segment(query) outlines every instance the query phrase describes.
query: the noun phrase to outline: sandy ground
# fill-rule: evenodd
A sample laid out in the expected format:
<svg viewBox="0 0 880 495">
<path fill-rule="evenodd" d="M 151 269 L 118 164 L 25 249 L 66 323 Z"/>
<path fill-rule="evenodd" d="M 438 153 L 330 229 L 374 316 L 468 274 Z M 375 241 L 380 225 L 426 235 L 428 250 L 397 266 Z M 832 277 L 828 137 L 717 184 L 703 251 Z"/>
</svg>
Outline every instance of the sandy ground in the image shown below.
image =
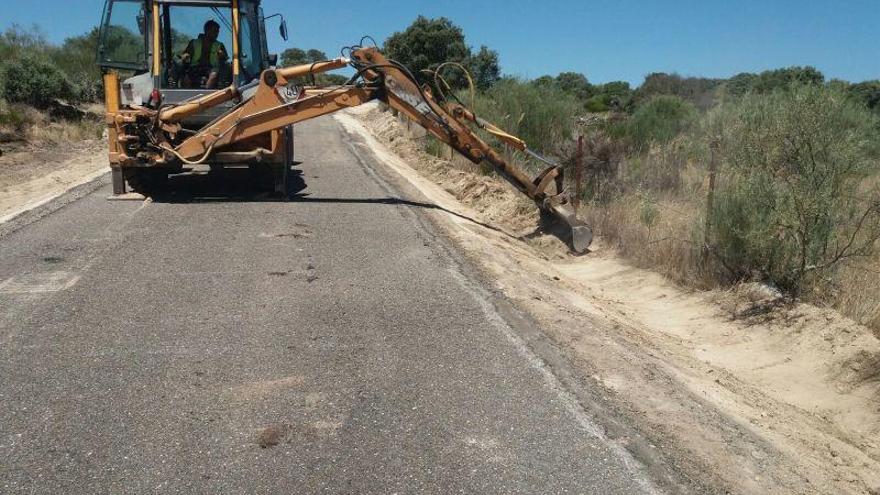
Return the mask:
<svg viewBox="0 0 880 495">
<path fill-rule="evenodd" d="M 33 145 L 4 150 L 0 158 L 0 221 L 5 220 L 24 209 L 28 209 L 56 196 L 81 183 L 109 171 L 106 147 L 104 140 L 86 140 L 72 143 L 65 147 L 37 147 Z"/>
<path fill-rule="evenodd" d="M 504 294 L 541 324 L 545 333 L 578 364 L 585 380 L 593 380 L 605 388 L 616 406 L 653 442 L 648 448 L 675 465 L 686 479 L 733 493 L 880 493 L 880 342 L 871 331 L 831 311 L 806 305 L 782 306 L 774 304 L 773 294 L 758 286 L 744 286 L 728 292 L 695 292 L 683 290 L 652 272 L 631 267 L 597 242 L 591 254 L 573 258 L 562 243 L 537 231 L 536 209 L 500 180 L 478 174 L 464 162 L 450 163 L 425 154 L 396 118 L 372 105 L 336 117 L 351 132 L 363 135 L 374 152 L 436 204 L 458 215 L 437 214 L 438 223 Z"/>
</svg>

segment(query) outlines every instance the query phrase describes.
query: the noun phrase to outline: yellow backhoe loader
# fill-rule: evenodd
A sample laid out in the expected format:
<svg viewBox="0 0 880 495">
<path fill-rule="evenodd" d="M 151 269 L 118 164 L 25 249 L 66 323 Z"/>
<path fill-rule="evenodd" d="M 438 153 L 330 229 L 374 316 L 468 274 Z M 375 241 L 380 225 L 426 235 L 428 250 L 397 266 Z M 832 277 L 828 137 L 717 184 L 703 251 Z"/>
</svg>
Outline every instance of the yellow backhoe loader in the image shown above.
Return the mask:
<svg viewBox="0 0 880 495">
<path fill-rule="evenodd" d="M 114 194 L 124 194 L 127 186 L 147 195 L 184 166 L 260 163 L 276 168 L 284 194 L 288 194 L 286 183 L 293 161 L 293 124 L 379 99 L 476 164 L 486 163 L 538 206 L 543 216 L 566 226 L 565 236 L 574 252 L 583 253 L 592 242 L 592 230 L 578 218 L 563 187 L 563 169 L 532 152 L 524 142 L 480 118 L 458 102 L 442 98 L 437 100 L 404 65 L 385 57 L 377 48 L 357 45 L 343 51 L 344 57 L 291 67 L 276 68 L 277 56 L 268 54 L 264 16 L 258 0 L 107 0 L 102 24 L 98 58 L 104 73 L 107 123 Z M 479 137 L 471 125 L 483 130 L 505 143 L 548 163 L 548 167 L 533 180 Z M 308 86 L 292 89 L 291 80 L 351 66 L 355 74 L 344 84 L 330 87 Z M 287 29 L 283 17 L 280 22 L 280 35 L 286 39 Z M 121 81 L 119 74 L 128 72 L 131 76 Z"/>
</svg>

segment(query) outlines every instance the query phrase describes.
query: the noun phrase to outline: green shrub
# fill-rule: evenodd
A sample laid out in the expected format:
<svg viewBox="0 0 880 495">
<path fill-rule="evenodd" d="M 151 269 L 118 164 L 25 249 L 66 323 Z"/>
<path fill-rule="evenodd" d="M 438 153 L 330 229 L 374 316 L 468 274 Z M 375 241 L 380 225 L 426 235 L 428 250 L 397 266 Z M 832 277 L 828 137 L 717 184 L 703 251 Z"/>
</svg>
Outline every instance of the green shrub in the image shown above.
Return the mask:
<svg viewBox="0 0 880 495">
<path fill-rule="evenodd" d="M 75 96 L 74 87 L 64 72 L 51 62 L 45 59 L 33 56 L 26 56 L 8 61 L 3 65 L 3 96 L 9 103 L 24 103 L 43 109 L 50 107 L 56 98 L 69 99 Z"/>
<path fill-rule="evenodd" d="M 611 131 L 628 139 L 636 151 L 646 151 L 652 143 L 664 144 L 670 141 L 692 125 L 696 121 L 697 115 L 696 107 L 677 96 L 655 96 L 638 108 L 631 118 L 617 125 L 616 130 Z"/>
<path fill-rule="evenodd" d="M 581 103 L 573 96 L 563 91 L 554 85 L 533 85 L 510 77 L 500 81 L 487 91 L 478 95 L 475 106 L 477 115 L 497 125 L 504 130 L 520 137 L 532 148 L 543 153 L 550 153 L 563 141 L 571 139 L 576 118 L 581 112 Z M 468 103 L 466 95 L 462 95 L 462 100 Z"/>
<path fill-rule="evenodd" d="M 698 77 L 683 77 L 677 74 L 661 73 L 653 73 L 646 76 L 644 81 L 634 94 L 637 106 L 640 102 L 648 100 L 652 97 L 662 95 L 677 96 L 704 110 L 709 108 L 714 104 L 717 88 L 722 84 L 724 80 Z"/>
<path fill-rule="evenodd" d="M 738 102 L 716 109 L 711 116 L 719 133 L 722 170 L 712 216 L 713 231 L 710 238 L 720 259 L 735 277 L 759 277 L 792 294 L 800 293 L 808 284 L 810 278 L 829 274 L 840 261 L 850 257 L 870 254 L 880 233 L 880 215 L 877 191 L 864 191 L 864 178 L 876 170 L 877 121 L 874 115 L 839 92 L 821 86 L 809 85 L 765 95 L 748 95 Z"/>
<path fill-rule="evenodd" d="M 611 108 L 610 102 L 610 98 L 606 95 L 596 95 L 586 100 L 584 106 L 586 111 L 592 113 L 600 113 L 609 111 Z"/>
</svg>

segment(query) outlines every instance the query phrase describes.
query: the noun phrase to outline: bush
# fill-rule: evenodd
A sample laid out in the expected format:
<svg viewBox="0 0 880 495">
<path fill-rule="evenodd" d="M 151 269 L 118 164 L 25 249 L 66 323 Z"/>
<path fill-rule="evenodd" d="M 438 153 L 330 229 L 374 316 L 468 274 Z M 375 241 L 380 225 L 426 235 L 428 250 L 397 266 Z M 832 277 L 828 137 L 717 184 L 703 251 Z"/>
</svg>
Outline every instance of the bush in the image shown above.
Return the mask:
<svg viewBox="0 0 880 495">
<path fill-rule="evenodd" d="M 623 134 L 627 138 L 636 151 L 646 151 L 652 143 L 664 144 L 670 141 L 692 125 L 697 117 L 696 108 L 691 104 L 678 97 L 672 96 L 656 96 L 638 108 L 630 119 L 619 124 L 613 132 L 619 135 Z"/>
<path fill-rule="evenodd" d="M 880 79 L 853 84 L 846 88 L 847 93 L 853 98 L 867 107 L 874 110 L 880 110 Z"/>
<path fill-rule="evenodd" d="M 586 111 L 592 113 L 600 113 L 609 111 L 611 107 L 610 97 L 606 95 L 597 95 L 590 98 L 585 101 L 584 106 Z"/>
<path fill-rule="evenodd" d="M 652 97 L 662 95 L 677 96 L 704 110 L 710 108 L 715 102 L 716 89 L 722 84 L 723 80 L 697 77 L 683 77 L 677 74 L 653 73 L 646 76 L 644 81 L 635 93 L 634 97 L 637 105 L 641 102 L 648 100 Z"/>
<path fill-rule="evenodd" d="M 28 104 L 41 109 L 46 109 L 53 105 L 55 99 L 69 99 L 75 96 L 74 87 L 64 72 L 51 62 L 42 58 L 31 56 L 25 56 L 7 62 L 3 67 L 2 73 L 3 85 L 3 96 L 9 103 L 21 103 Z"/>
<path fill-rule="evenodd" d="M 733 276 L 741 278 L 757 276 L 792 294 L 800 294 L 811 277 L 830 274 L 843 259 L 870 254 L 880 233 L 880 213 L 877 192 L 860 190 L 867 175 L 876 171 L 877 120 L 874 115 L 839 92 L 820 86 L 804 85 L 762 96 L 753 94 L 736 103 L 716 109 L 710 117 L 716 121 L 723 169 L 712 215 L 713 223 L 712 242 L 719 257 Z"/>
<path fill-rule="evenodd" d="M 812 66 L 803 67 L 795 66 L 761 72 L 760 74 L 740 73 L 728 80 L 725 84 L 727 96 L 739 97 L 751 92 L 767 94 L 779 90 L 784 90 L 801 85 L 822 85 L 825 79 L 823 74 Z"/>
<path fill-rule="evenodd" d="M 581 111 L 581 105 L 575 97 L 563 91 L 554 85 L 533 85 L 510 77 L 500 81 L 487 91 L 478 95 L 475 110 L 478 115 L 507 131 L 521 138 L 532 148 L 543 153 L 551 153 L 563 141 L 571 139 L 575 120 Z"/>
</svg>

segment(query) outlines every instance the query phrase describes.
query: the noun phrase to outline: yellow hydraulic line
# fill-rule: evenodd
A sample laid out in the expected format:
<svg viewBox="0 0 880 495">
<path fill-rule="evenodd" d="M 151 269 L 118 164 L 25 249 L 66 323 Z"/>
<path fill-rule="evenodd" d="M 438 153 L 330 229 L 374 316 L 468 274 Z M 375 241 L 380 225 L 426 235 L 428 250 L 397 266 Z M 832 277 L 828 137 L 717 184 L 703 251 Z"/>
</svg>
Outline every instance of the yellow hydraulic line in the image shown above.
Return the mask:
<svg viewBox="0 0 880 495">
<path fill-rule="evenodd" d="M 233 45 L 233 73 L 235 79 L 240 73 L 239 49 L 240 24 L 239 13 L 238 0 L 232 0 L 232 15 L 233 37 L 232 43 Z"/>
<path fill-rule="evenodd" d="M 501 139 L 522 151 L 526 151 L 527 147 L 526 143 L 519 138 L 502 130 L 493 124 L 483 119 L 478 117 L 470 110 L 460 105 L 454 105 L 452 109 L 453 115 L 462 117 L 475 123 L 480 128 Z"/>
<path fill-rule="evenodd" d="M 310 74 L 315 74 L 346 67 L 350 60 L 344 57 L 331 60 L 277 69 L 277 72 L 286 79 L 291 79 L 304 76 Z"/>
</svg>

